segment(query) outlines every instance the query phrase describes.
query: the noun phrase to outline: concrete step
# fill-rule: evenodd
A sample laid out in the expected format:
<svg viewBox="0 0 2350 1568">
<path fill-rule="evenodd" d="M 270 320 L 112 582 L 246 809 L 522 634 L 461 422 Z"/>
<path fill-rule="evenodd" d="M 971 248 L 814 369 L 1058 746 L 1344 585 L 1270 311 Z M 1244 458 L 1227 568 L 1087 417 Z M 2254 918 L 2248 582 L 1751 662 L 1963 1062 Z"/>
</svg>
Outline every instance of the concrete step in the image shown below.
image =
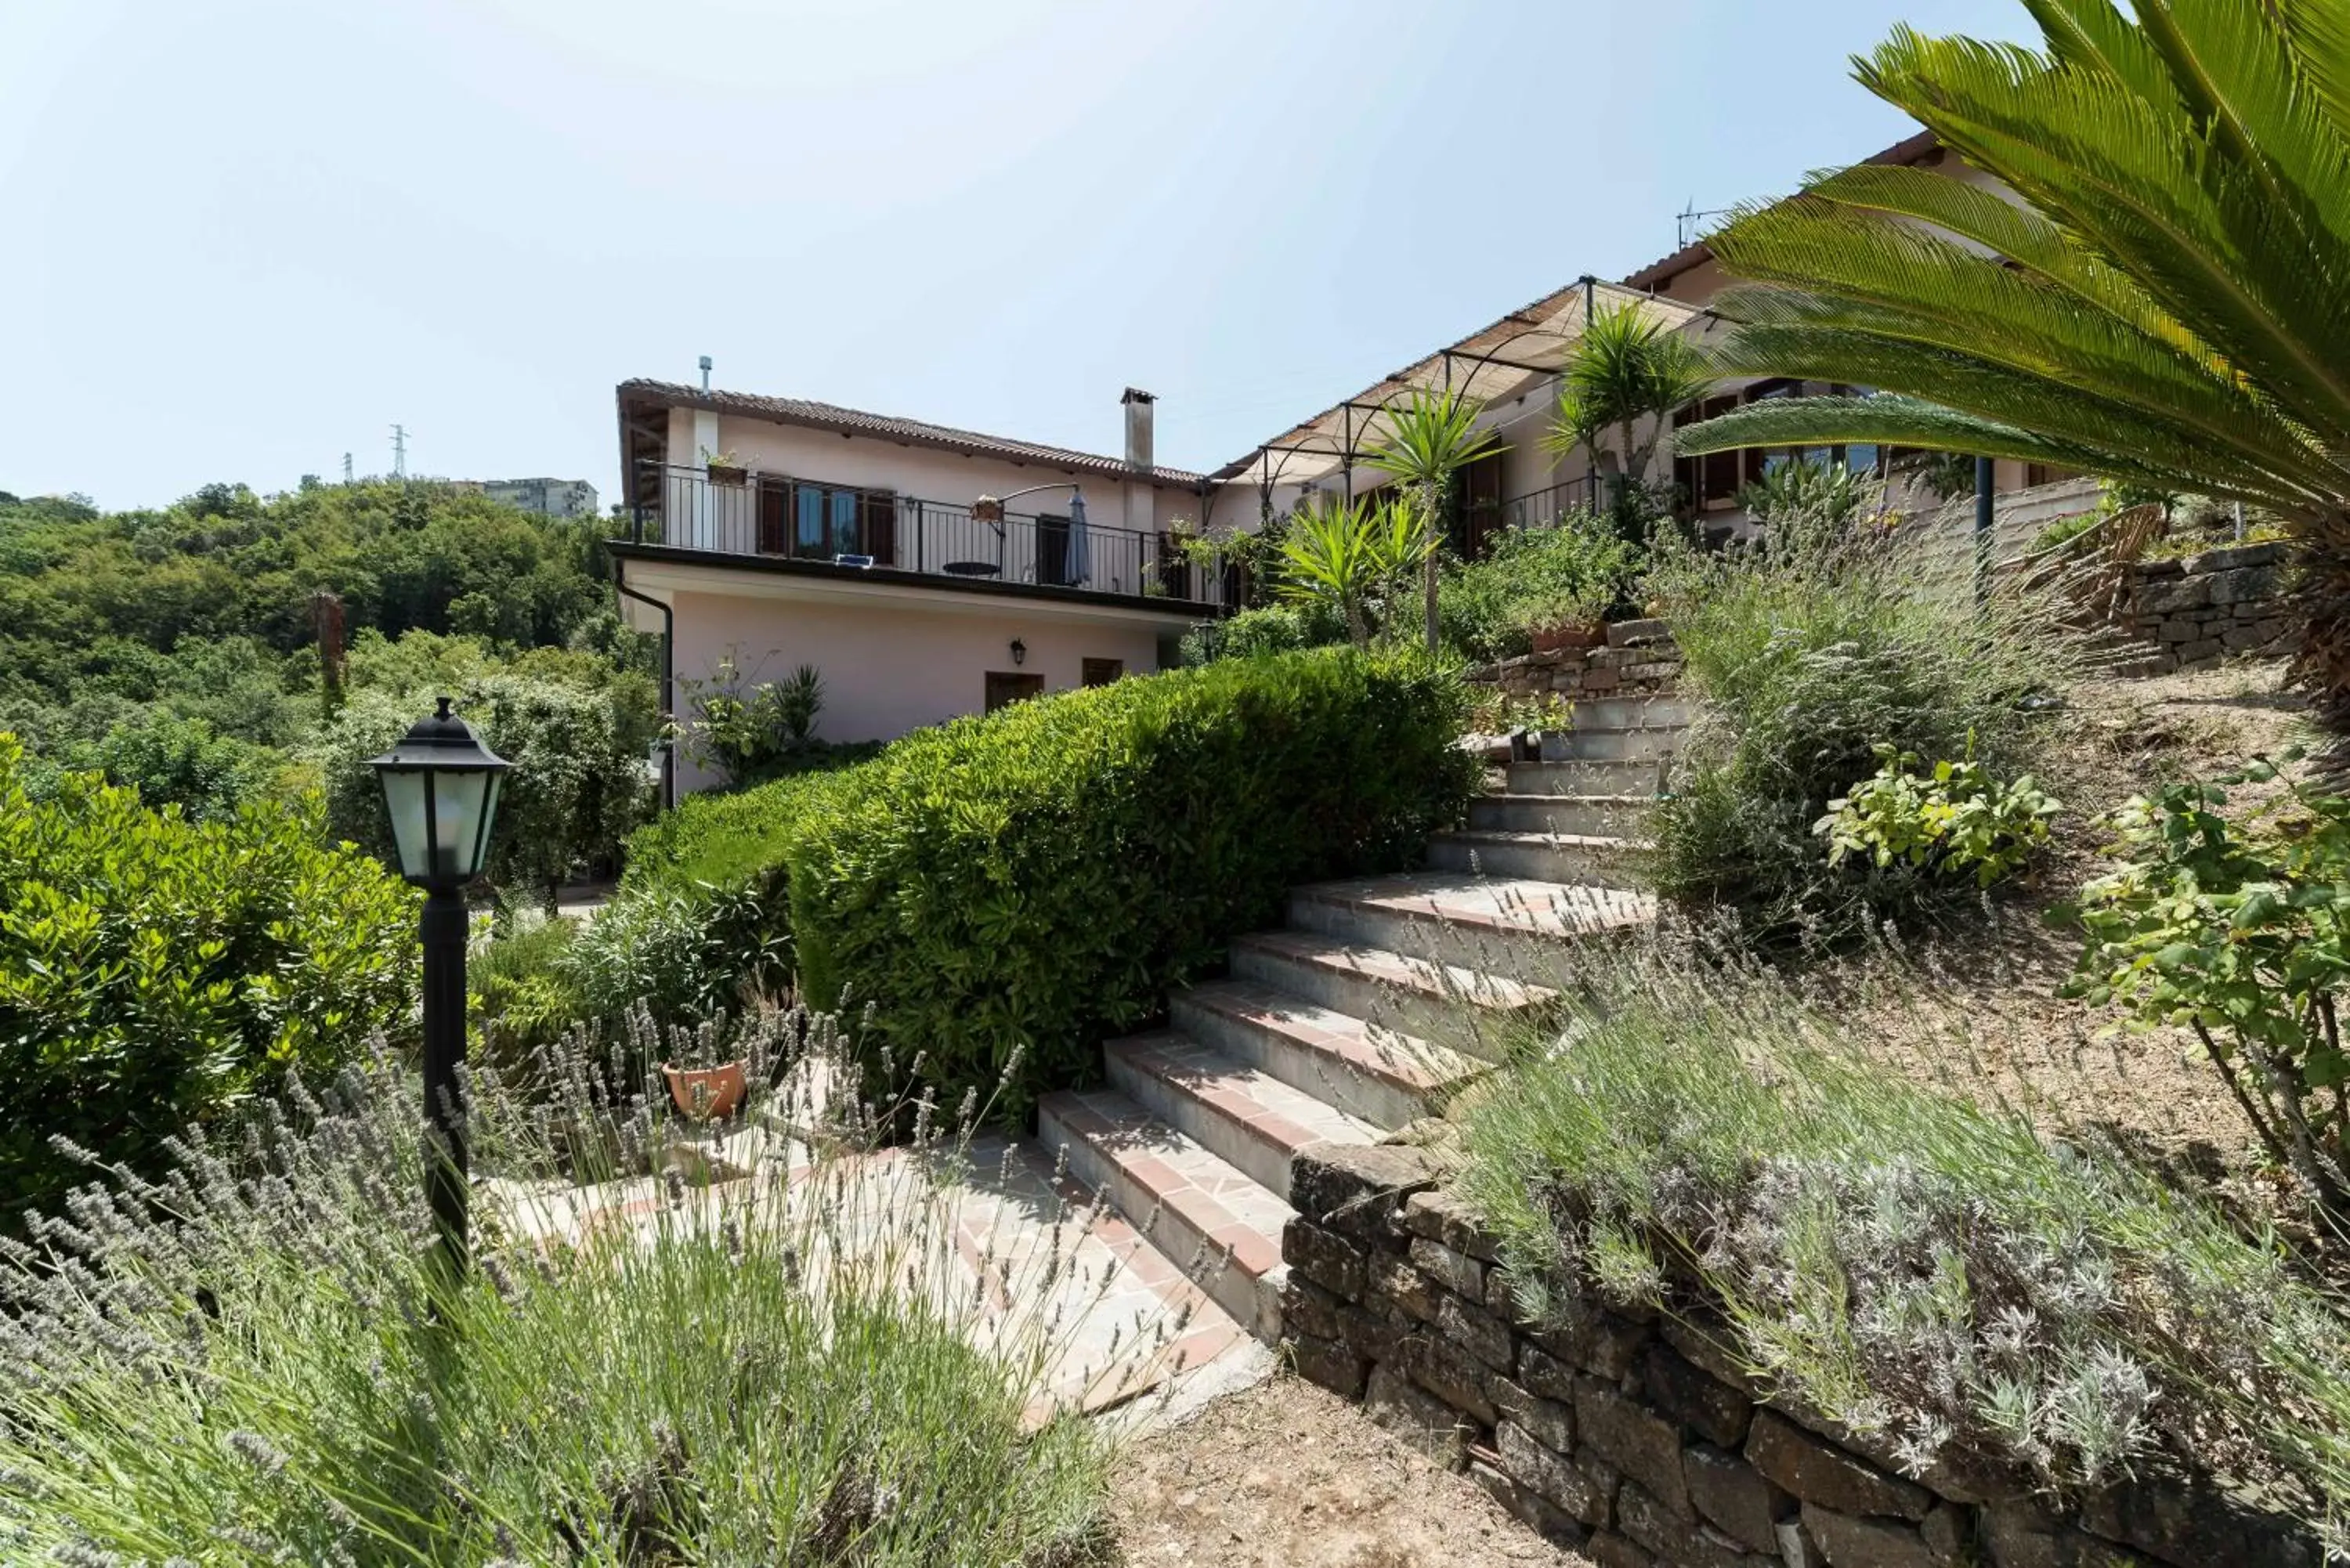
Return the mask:
<svg viewBox="0 0 2350 1568">
<path fill-rule="evenodd" d="M 1264 1341 L 1278 1339 L 1281 1324 L 1278 1293 L 1287 1271 L 1281 1260 L 1280 1236 L 1293 1211 L 1275 1193 L 1114 1089 L 1052 1092 L 1038 1102 L 1039 1139 L 1049 1153 L 1066 1152 L 1069 1174 L 1100 1195 L 1172 1264 L 1191 1276 L 1226 1312 Z"/>
<path fill-rule="evenodd" d="M 1581 883 L 1602 888 L 1634 889 L 1641 885 L 1628 862 L 1636 846 L 1620 838 L 1486 831 L 1462 831 L 1439 834 L 1430 840 L 1429 857 L 1431 867 L 1492 877 L 1538 880 L 1554 883 Z"/>
<path fill-rule="evenodd" d="M 1471 801 L 1469 825 L 1472 830 L 1558 834 L 1586 836 L 1626 836 L 1637 830 L 1654 798 L 1653 794 L 1628 794 L 1567 795 L 1535 794 L 1503 794 L 1479 797 Z"/>
<path fill-rule="evenodd" d="M 1555 991 L 1489 972 L 1354 945 L 1317 932 L 1286 930 L 1252 934 L 1234 940 L 1230 952 L 1233 973 L 1380 1026 L 1414 1036 L 1487 1062 L 1500 1060 L 1503 1050 L 1501 1026 L 1555 1000 Z"/>
<path fill-rule="evenodd" d="M 1559 796 L 1652 794 L 1660 787 L 1667 758 L 1643 759 L 1581 759 L 1509 763 L 1506 770 L 1507 792 L 1513 794 L 1541 794 Z"/>
<path fill-rule="evenodd" d="M 1664 759 L 1677 749 L 1684 731 L 1679 726 L 1648 728 L 1613 728 L 1588 726 L 1579 722 L 1570 731 L 1543 734 L 1541 751 L 1544 761 Z"/>
<path fill-rule="evenodd" d="M 1237 979 L 1201 982 L 1170 996 L 1170 1021 L 1180 1032 L 1379 1128 L 1390 1130 L 1439 1109 L 1446 1090 L 1482 1070 L 1484 1064 L 1443 1047 L 1368 1023 L 1362 1019 L 1261 983 Z"/>
<path fill-rule="evenodd" d="M 1289 925 L 1366 948 L 1388 950 L 1407 957 L 1512 975 L 1522 980 L 1554 981 L 1573 961 L 1575 939 L 1653 919 L 1655 901 L 1645 895 L 1584 885 L 1482 876 L 1457 870 L 1434 870 L 1311 885 L 1294 889 L 1288 904 Z"/>
<path fill-rule="evenodd" d="M 1651 697 L 1576 698 L 1572 704 L 1575 729 L 1675 728 L 1688 725 L 1691 717 L 1689 702 L 1679 698 L 1658 696 Z"/>
<path fill-rule="evenodd" d="M 1168 1030 L 1109 1042 L 1104 1048 L 1109 1083 L 1141 1106 L 1287 1201 L 1291 1159 L 1299 1150 L 1317 1143 L 1360 1144 L 1375 1141 L 1379 1128 L 1195 1040 Z"/>
</svg>

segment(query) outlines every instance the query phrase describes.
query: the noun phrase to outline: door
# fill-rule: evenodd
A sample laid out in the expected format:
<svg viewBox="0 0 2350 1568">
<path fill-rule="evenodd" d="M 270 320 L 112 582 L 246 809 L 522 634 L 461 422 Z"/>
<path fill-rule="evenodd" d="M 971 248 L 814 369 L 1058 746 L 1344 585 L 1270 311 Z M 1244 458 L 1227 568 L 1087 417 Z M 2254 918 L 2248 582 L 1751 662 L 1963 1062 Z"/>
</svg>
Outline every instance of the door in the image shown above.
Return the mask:
<svg viewBox="0 0 2350 1568">
<path fill-rule="evenodd" d="M 984 701 L 986 711 L 992 712 L 1014 703 L 1041 695 L 1044 689 L 1043 676 L 989 670 L 985 675 Z"/>
<path fill-rule="evenodd" d="M 757 548 L 762 554 L 783 555 L 790 553 L 790 500 L 792 486 L 790 480 L 764 474 L 758 476 L 757 506 L 758 522 Z"/>
<path fill-rule="evenodd" d="M 1036 581 L 1043 586 L 1068 586 L 1067 559 L 1071 522 L 1067 516 L 1040 515 L 1036 521 Z"/>
<path fill-rule="evenodd" d="M 861 553 L 869 556 L 877 566 L 888 566 L 896 565 L 896 497 L 892 493 L 882 491 L 861 492 L 859 503 L 860 515 Z"/>
<path fill-rule="evenodd" d="M 1496 452 L 1468 464 L 1459 474 L 1454 500 L 1455 517 L 1449 544 L 1467 559 L 1481 559 L 1485 555 L 1487 539 L 1498 523 L 1503 497 L 1503 452 Z"/>
</svg>

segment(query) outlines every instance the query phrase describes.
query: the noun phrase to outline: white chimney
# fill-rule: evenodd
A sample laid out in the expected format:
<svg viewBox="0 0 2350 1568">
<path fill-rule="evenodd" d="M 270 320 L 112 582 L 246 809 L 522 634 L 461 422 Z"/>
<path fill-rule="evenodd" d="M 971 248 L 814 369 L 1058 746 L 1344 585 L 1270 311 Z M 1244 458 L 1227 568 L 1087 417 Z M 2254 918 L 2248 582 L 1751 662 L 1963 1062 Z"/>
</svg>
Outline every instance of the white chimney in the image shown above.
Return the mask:
<svg viewBox="0 0 2350 1568">
<path fill-rule="evenodd" d="M 1131 467 L 1147 470 L 1154 467 L 1153 419 L 1154 395 L 1130 387 L 1125 390 L 1121 400 L 1125 410 L 1126 462 Z"/>
</svg>

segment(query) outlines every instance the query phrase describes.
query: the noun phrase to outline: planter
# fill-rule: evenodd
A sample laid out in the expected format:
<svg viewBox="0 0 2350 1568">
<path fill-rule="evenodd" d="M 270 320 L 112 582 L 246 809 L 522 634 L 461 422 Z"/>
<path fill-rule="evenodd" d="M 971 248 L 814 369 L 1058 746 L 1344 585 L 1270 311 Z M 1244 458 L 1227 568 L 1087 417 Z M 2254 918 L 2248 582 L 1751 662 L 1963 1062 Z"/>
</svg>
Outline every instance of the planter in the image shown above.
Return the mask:
<svg viewBox="0 0 2350 1568">
<path fill-rule="evenodd" d="M 740 1060 L 704 1069 L 687 1069 L 663 1064 L 662 1071 L 676 1107 L 683 1115 L 698 1120 L 720 1120 L 730 1116 L 741 1104 L 746 1090 L 745 1064 Z"/>
<path fill-rule="evenodd" d="M 1534 650 L 1538 653 L 1588 649 L 1601 645 L 1606 639 L 1605 624 L 1590 623 L 1553 626 L 1535 629 L 1532 634 Z"/>
<path fill-rule="evenodd" d="M 712 483 L 741 486 L 747 483 L 750 471 L 741 466 L 712 463 L 706 466 L 708 479 Z"/>
</svg>

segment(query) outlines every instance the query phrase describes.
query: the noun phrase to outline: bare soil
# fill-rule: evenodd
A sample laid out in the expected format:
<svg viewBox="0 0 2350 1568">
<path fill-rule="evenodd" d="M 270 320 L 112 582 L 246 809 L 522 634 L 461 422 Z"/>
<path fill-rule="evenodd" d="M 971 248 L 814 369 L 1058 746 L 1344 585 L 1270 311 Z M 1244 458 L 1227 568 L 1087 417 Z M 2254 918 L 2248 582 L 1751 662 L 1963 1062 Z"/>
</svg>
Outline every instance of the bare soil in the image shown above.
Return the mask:
<svg viewBox="0 0 2350 1568">
<path fill-rule="evenodd" d="M 1207 1407 L 1187 1423 L 1138 1440 L 1120 1459 L 1115 1490 L 1119 1546 L 1128 1568 L 1181 1564 L 1239 1568 L 1589 1568 L 1588 1559 L 1551 1547 L 1504 1511 L 1473 1481 L 1439 1468 L 1364 1417 L 1358 1407 L 1284 1373 Z"/>
</svg>

